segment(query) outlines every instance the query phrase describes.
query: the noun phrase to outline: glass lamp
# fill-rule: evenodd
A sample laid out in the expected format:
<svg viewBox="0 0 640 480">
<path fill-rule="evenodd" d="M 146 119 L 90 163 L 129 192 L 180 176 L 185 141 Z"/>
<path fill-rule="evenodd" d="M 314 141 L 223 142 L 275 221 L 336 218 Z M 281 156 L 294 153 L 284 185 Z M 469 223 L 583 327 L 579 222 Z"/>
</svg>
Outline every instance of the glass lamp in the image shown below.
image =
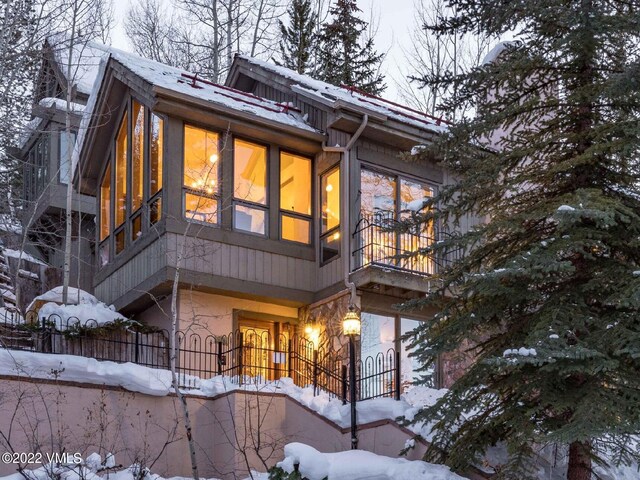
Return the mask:
<svg viewBox="0 0 640 480">
<path fill-rule="evenodd" d="M 361 331 L 361 323 L 359 315 L 351 305 L 348 312 L 345 315 L 343 319 L 343 334 L 347 336 L 351 336 L 360 335 Z"/>
</svg>

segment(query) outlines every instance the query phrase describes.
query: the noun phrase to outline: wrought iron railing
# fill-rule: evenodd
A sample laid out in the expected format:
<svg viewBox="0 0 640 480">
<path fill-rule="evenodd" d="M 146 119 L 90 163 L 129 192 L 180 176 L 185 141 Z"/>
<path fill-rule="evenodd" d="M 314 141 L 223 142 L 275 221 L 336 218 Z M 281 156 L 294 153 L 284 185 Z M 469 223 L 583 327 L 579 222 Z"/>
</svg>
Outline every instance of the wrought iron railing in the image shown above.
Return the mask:
<svg viewBox="0 0 640 480">
<path fill-rule="evenodd" d="M 322 391 L 345 402 L 348 400 L 349 384 L 347 365 L 336 352 L 329 352 L 303 336 L 282 334 L 276 337 L 262 330 L 243 329 L 221 336 L 178 331 L 175 337 L 176 351 L 176 368 L 181 388 L 197 388 L 200 380 L 224 375 L 233 384 L 263 383 L 289 376 L 300 387 L 312 386 L 316 396 Z M 134 322 L 116 328 L 100 326 L 94 319 L 81 322 L 76 318 L 63 319 L 53 315 L 43 319 L 33 312 L 23 316 L 14 311 L 5 310 L 0 320 L 0 348 L 24 350 L 44 353 L 74 355 L 121 363 L 130 362 L 152 368 L 169 369 L 171 350 L 170 333 L 166 330 L 149 331 L 143 326 Z M 356 366 L 356 382 L 357 400 L 383 397 L 400 398 L 400 354 L 390 349 L 386 354 L 359 360 Z"/>
<path fill-rule="evenodd" d="M 443 253 L 435 254 L 433 250 L 434 243 L 453 237 L 442 229 L 438 231 L 430 224 L 423 224 L 417 225 L 397 219 L 394 211 L 380 211 L 373 214 L 361 214 L 353 235 L 354 243 L 353 253 L 355 270 L 371 265 L 392 269 L 412 272 L 424 275 L 432 275 L 438 272 L 442 267 L 458 260 L 461 256 L 461 251 L 457 249 L 450 249 Z"/>
</svg>

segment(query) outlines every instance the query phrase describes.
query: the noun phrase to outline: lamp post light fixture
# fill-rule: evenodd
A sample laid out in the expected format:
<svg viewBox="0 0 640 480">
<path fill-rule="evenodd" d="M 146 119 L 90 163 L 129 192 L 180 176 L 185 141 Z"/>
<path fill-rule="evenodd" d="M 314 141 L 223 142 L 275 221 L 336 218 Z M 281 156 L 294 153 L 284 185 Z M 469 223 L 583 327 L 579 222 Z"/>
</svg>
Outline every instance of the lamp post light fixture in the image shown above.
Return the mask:
<svg viewBox="0 0 640 480">
<path fill-rule="evenodd" d="M 361 320 L 353 305 L 349 305 L 349 310 L 345 315 L 343 319 L 343 334 L 349 338 L 349 376 L 350 396 L 351 418 L 351 449 L 357 449 L 358 442 L 357 433 L 356 389 L 355 337 L 361 333 Z"/>
</svg>

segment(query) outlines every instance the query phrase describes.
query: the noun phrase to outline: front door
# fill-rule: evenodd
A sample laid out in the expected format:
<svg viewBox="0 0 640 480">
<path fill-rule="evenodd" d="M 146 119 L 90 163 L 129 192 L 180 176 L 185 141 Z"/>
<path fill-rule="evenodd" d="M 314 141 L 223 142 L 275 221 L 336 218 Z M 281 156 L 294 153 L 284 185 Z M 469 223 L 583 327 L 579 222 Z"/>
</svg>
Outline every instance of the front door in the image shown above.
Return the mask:
<svg viewBox="0 0 640 480">
<path fill-rule="evenodd" d="M 289 325 L 284 323 L 263 321 L 240 317 L 238 324 L 239 332 L 242 337 L 242 357 L 243 375 L 263 380 L 275 380 L 286 374 L 288 357 L 287 353 L 289 336 Z"/>
</svg>

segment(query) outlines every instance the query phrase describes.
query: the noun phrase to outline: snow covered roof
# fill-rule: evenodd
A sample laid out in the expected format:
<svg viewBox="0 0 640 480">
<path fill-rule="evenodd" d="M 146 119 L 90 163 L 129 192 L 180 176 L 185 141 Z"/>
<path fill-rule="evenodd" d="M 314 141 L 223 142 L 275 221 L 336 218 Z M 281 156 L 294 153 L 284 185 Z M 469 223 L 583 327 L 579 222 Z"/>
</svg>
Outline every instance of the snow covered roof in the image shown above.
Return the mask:
<svg viewBox="0 0 640 480">
<path fill-rule="evenodd" d="M 52 49 L 60 71 L 66 78 L 68 75 L 67 65 L 71 54 L 71 76 L 78 92 L 88 95 L 91 93 L 94 84 L 99 72 L 100 61 L 112 48 L 95 42 L 79 43 L 74 44 L 70 53 L 69 44 L 69 37 L 64 33 L 50 35 L 47 40 Z"/>
<path fill-rule="evenodd" d="M 411 126 L 436 132 L 440 132 L 447 129 L 445 121 L 406 106 L 371 95 L 353 88 L 333 85 L 296 72 L 290 69 L 259 60 L 249 56 L 238 54 L 237 57 L 255 66 L 269 71 L 290 80 L 296 87 L 298 92 L 323 102 L 331 101 L 337 103 L 341 103 L 383 115 L 394 120 Z"/>
<path fill-rule="evenodd" d="M 195 74 L 151 60 L 143 58 L 137 55 L 112 48 L 110 57 L 118 62 L 154 86 L 163 88 L 178 93 L 186 95 L 237 111 L 249 113 L 257 117 L 313 132 L 316 130 L 305 122 L 301 113 L 290 105 L 279 103 L 221 85 L 215 84 L 199 77 Z"/>
<path fill-rule="evenodd" d="M 66 111 L 67 107 L 66 99 L 56 98 L 50 97 L 46 97 L 39 100 L 39 105 L 46 108 L 55 108 L 61 110 Z M 85 110 L 85 105 L 73 102 L 70 102 L 70 111 L 76 113 L 81 113 Z"/>
<path fill-rule="evenodd" d="M 482 65 L 488 64 L 496 61 L 501 54 L 511 46 L 516 46 L 520 42 L 514 41 L 501 41 L 489 51 L 482 61 Z"/>
</svg>

